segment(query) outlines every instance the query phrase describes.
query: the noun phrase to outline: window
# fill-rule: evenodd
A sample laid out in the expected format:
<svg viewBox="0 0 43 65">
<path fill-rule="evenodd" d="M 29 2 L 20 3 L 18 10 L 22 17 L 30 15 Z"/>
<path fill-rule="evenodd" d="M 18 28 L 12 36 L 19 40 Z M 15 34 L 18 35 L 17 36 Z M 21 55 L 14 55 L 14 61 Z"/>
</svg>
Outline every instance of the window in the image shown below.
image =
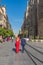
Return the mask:
<svg viewBox="0 0 43 65">
<path fill-rule="evenodd" d="M 0 25 L 1 28 L 3 26 L 1 25 Z"/>
<path fill-rule="evenodd" d="M 3 16 L 0 12 L 0 20 L 4 19 L 3 18 Z"/>
<path fill-rule="evenodd" d="M 37 0 L 38 5 L 39 4 L 39 0 Z"/>
<path fill-rule="evenodd" d="M 34 4 L 34 0 L 31 0 L 31 3 Z"/>
<path fill-rule="evenodd" d="M 34 4 L 34 0 L 33 0 L 33 4 Z"/>
</svg>

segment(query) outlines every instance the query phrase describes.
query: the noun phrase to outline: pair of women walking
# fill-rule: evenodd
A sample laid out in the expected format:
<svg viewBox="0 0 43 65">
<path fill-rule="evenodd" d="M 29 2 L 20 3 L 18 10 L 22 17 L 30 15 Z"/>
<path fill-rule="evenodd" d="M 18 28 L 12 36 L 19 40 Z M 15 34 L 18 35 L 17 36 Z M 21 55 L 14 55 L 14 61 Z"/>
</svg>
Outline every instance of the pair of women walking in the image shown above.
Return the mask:
<svg viewBox="0 0 43 65">
<path fill-rule="evenodd" d="M 17 37 L 15 42 L 16 52 L 17 54 L 20 50 L 20 43 L 22 47 L 22 52 L 24 52 L 24 48 L 26 43 L 25 39 L 23 37 L 20 41 L 20 37 Z"/>
</svg>

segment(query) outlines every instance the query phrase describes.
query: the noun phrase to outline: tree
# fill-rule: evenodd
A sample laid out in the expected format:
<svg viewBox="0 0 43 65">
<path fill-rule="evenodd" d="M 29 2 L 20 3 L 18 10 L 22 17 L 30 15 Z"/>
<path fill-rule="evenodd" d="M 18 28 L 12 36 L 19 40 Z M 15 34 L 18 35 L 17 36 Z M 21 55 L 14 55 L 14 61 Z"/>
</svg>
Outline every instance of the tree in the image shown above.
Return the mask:
<svg viewBox="0 0 43 65">
<path fill-rule="evenodd" d="M 14 36 L 14 34 L 12 30 L 10 29 L 6 30 L 6 29 L 0 27 L 0 36 L 3 36 L 3 38 L 10 36 L 12 36 L 10 37 Z"/>
<path fill-rule="evenodd" d="M 12 30 L 10 29 L 9 30 L 8 29 L 6 33 L 7 35 L 8 36 L 12 36 L 10 37 L 14 36 L 14 34 Z"/>
</svg>

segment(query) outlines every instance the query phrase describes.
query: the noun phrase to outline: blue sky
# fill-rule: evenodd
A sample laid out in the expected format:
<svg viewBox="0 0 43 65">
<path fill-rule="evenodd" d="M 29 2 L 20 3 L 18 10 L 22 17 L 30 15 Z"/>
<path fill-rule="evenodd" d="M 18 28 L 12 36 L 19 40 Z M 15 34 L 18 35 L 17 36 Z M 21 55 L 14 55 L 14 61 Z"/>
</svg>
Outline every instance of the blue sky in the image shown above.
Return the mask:
<svg viewBox="0 0 43 65">
<path fill-rule="evenodd" d="M 27 2 L 27 0 L 2 0 L 2 2 L 0 4 L 2 5 L 6 5 L 6 12 L 8 16 L 9 20 L 10 23 L 15 34 L 18 34 L 19 31 L 23 22 L 24 14 L 26 10 Z"/>
</svg>

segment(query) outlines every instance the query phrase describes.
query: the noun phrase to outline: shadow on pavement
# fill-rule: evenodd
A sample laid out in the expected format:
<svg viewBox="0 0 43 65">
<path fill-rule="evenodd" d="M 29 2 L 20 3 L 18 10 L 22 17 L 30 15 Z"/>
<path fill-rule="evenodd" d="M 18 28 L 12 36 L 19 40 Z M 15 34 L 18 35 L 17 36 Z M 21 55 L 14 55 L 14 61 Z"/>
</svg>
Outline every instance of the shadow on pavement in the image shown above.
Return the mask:
<svg viewBox="0 0 43 65">
<path fill-rule="evenodd" d="M 14 51 L 16 54 L 16 49 L 14 48 L 11 50 Z M 21 48 L 20 50 L 19 48 L 20 52 L 22 52 Z"/>
<path fill-rule="evenodd" d="M 14 48 L 13 47 L 12 51 L 16 52 L 16 49 Z"/>
</svg>

